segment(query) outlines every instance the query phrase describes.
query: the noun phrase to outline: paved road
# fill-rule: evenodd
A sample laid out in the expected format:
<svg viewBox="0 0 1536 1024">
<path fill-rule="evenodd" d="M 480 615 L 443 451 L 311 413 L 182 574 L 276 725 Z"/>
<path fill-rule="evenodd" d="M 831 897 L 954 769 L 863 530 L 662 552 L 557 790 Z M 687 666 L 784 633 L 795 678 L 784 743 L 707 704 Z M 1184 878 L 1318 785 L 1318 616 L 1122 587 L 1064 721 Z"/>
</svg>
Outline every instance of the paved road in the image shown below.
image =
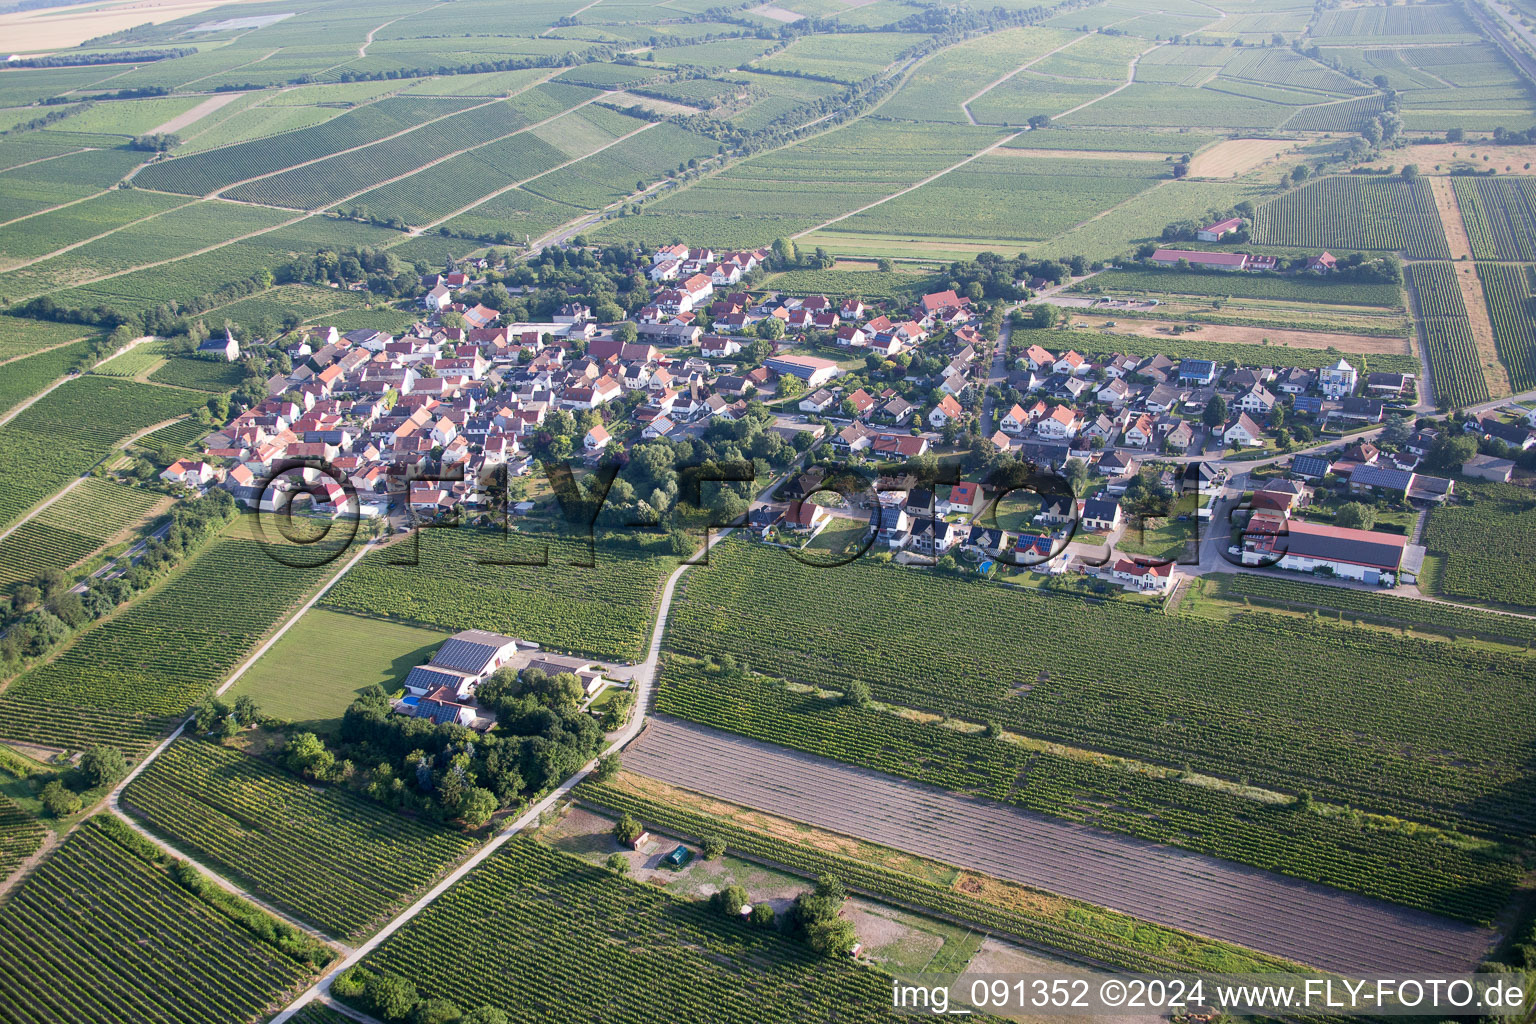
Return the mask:
<svg viewBox="0 0 1536 1024">
<path fill-rule="evenodd" d="M 625 768 L 692 790 L 1187 930 L 1332 970 L 1389 974 L 1471 969 L 1493 941 L 1493 932 L 1242 865 L 1012 808 L 668 718 L 652 718 L 640 741 L 626 750 Z"/>
</svg>

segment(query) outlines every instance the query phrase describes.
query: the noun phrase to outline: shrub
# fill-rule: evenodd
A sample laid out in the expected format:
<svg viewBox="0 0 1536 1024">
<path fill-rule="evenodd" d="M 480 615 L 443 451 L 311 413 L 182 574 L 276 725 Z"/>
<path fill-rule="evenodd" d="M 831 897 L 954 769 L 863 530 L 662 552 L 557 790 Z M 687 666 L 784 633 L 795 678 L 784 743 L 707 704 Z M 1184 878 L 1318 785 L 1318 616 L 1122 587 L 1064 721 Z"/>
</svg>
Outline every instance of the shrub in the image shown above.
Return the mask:
<svg viewBox="0 0 1536 1024">
<path fill-rule="evenodd" d="M 365 984 L 364 1003 L 370 1012 L 386 1021 L 404 1021 L 415 1006 L 419 998 L 415 986 L 405 979 L 391 974 L 382 974 L 372 978 Z"/>
<path fill-rule="evenodd" d="M 703 837 L 701 845 L 704 858 L 709 861 L 718 858 L 724 854 L 726 847 L 724 839 L 713 835 Z"/>
<path fill-rule="evenodd" d="M 81 810 L 82 802 L 78 795 L 65 788 L 60 780 L 56 779 L 46 784 L 41 793 L 41 801 L 49 814 L 57 818 L 66 817 Z"/>
<path fill-rule="evenodd" d="M 632 846 L 642 833 L 644 829 L 640 822 L 626 811 L 615 824 L 612 833 L 617 841 L 626 846 Z"/>
<path fill-rule="evenodd" d="M 606 859 L 606 866 L 611 870 L 620 874 L 627 874 L 630 869 L 630 861 L 621 853 L 613 853 Z"/>
</svg>

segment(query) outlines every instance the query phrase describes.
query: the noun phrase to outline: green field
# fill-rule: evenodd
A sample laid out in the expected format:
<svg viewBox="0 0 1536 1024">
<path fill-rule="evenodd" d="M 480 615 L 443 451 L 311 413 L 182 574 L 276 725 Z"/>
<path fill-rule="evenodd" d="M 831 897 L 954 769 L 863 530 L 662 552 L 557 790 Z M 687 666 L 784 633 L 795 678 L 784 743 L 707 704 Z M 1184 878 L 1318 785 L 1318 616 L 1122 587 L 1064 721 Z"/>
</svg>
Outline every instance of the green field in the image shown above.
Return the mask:
<svg viewBox="0 0 1536 1024">
<path fill-rule="evenodd" d="M 1402 251 L 1407 257 L 1419 259 L 1446 259 L 1450 256 L 1428 181 L 1422 179 L 1409 183 L 1398 178 L 1381 180 L 1358 176 L 1334 176 L 1317 180 L 1256 208 L 1252 239 L 1262 245 Z"/>
<path fill-rule="evenodd" d="M 68 569 L 104 546 L 107 541 L 143 523 L 162 498 L 157 494 L 94 479 L 85 479 L 67 493 L 51 502 L 43 511 L 0 541 L 0 591 L 11 589 L 15 584 L 35 578 L 44 571 Z"/>
<path fill-rule="evenodd" d="M 426 661 L 433 650 L 446 638 L 447 633 L 392 620 L 365 617 L 317 607 L 306 612 L 261 659 L 242 675 L 231 695 L 250 694 L 267 715 L 315 726 L 334 722 L 363 689 L 380 684 L 388 693 L 399 689 L 411 668 Z"/>
<path fill-rule="evenodd" d="M 105 1024 L 138 1024 L 149 1019 L 184 1024 L 228 1024 L 277 1010 L 301 989 L 324 961 L 304 962 L 278 947 L 293 931 L 199 878 L 199 890 L 188 889 L 166 857 L 116 818 L 104 814 L 88 820 L 0 905 L 0 940 L 9 958 L 25 960 L 0 976 L 0 994 L 8 1019 L 19 1024 L 51 1024 L 63 1020 L 88 1020 Z"/>
<path fill-rule="evenodd" d="M 735 542 L 715 549 L 708 569 L 685 575 L 668 623 L 667 648 L 694 657 L 732 654 L 760 671 L 837 690 L 856 678 L 869 683 L 877 699 L 979 722 L 991 720 L 1040 738 L 1177 767 L 1187 764 L 1227 779 L 1249 778 L 1288 793 L 1309 788 L 1322 799 L 1494 835 L 1519 834 L 1530 822 L 1517 796 L 1533 784 L 1516 736 L 1502 722 L 1508 709 L 1532 699 L 1518 680 L 1531 671 L 1531 658 L 1461 649 L 1450 644 L 1271 618 L 1257 611 L 1214 624 L 1122 603 L 1086 604 L 1076 597 L 1028 592 L 886 567 L 864 560 L 836 569 L 837 586 L 816 585 L 798 563 L 774 550 Z M 903 629 L 895 636 L 884 622 L 838 612 L 878 593 L 903 609 Z M 1438 713 L 1406 719 L 1387 699 L 1402 678 L 1412 678 L 1418 708 L 1457 707 L 1454 726 Z M 1079 641 L 1070 645 L 1032 645 L 1016 631 L 985 626 L 990 621 L 1030 621 L 1033 633 L 1070 631 Z M 1279 651 L 1301 642 L 1314 652 L 1316 670 L 1298 678 Z M 1192 666 L 1217 663 L 1234 646 L 1245 652 L 1242 674 L 1211 673 Z M 1483 711 L 1467 705 L 1463 681 L 1476 678 Z M 946 613 L 957 606 L 968 610 L 960 620 Z"/>
<path fill-rule="evenodd" d="M 1457 268 L 1449 262 L 1409 264 L 1406 276 L 1417 296 L 1420 312 L 1421 341 L 1430 363 L 1436 397 L 1443 404 L 1457 406 L 1488 400 L 1490 396 L 1476 341 L 1473 335 L 1461 291 L 1455 279 Z"/>
<path fill-rule="evenodd" d="M 680 1019 L 705 1019 L 722 1024 L 756 1024 L 769 1006 L 776 1022 L 839 1020 L 848 1024 L 889 1019 L 887 976 L 849 962 L 825 959 L 776 930 L 751 929 L 724 918 L 701 901 L 685 901 L 652 887 L 633 882 L 528 838 L 516 837 L 366 958 L 363 967 L 411 979 L 422 996 L 446 997 L 466 1009 L 487 1004 L 539 1018 L 624 1024 L 655 1021 L 657 1006 Z M 471 961 L 504 964 L 499 971 L 467 971 L 435 952 L 451 947 Z"/>
<path fill-rule="evenodd" d="M 1094 277 L 1089 286 L 1110 295 L 1130 293 L 1208 297 L 1269 299 L 1311 303 L 1345 304 L 1387 308 L 1403 308 L 1402 288 L 1392 284 L 1363 283 L 1310 276 L 1284 276 L 1265 274 L 1235 274 L 1218 271 L 1149 269 L 1109 269 Z"/>
<path fill-rule="evenodd" d="M 419 530 L 419 551 L 413 554 L 413 539 L 370 553 L 322 599 L 326 607 L 441 627 L 450 632 L 468 628 L 492 629 L 558 650 L 611 659 L 640 661 L 650 632 L 661 579 L 676 563 L 650 552 L 598 545 L 595 568 L 581 567 L 591 556 L 590 548 L 550 535 L 505 535 L 493 529 Z"/>
<path fill-rule="evenodd" d="M 319 788 L 283 770 L 229 748 L 193 740 L 180 740 L 154 761 L 124 790 L 123 803 L 155 832 L 226 876 L 247 882 L 253 894 L 343 939 L 363 936 L 400 908 L 475 844 L 461 833 L 413 820 L 338 786 Z"/>
<path fill-rule="evenodd" d="M 1517 393 L 1536 388 L 1536 317 L 1533 313 L 1533 290 L 1536 286 L 1536 268 L 1506 264 L 1478 263 L 1476 269 L 1484 293 L 1500 359 L 1506 370 L 1513 390 Z"/>
<path fill-rule="evenodd" d="M 1453 177 L 1452 183 L 1471 247 L 1473 258 L 1481 260 L 1536 260 L 1536 182 L 1536 178 L 1478 177 Z"/>
<path fill-rule="evenodd" d="M 1461 480 L 1457 485 L 1458 503 L 1433 509 L 1423 538 L 1427 550 L 1444 561 L 1436 582 L 1436 591 L 1445 597 L 1477 603 L 1487 602 L 1536 609 L 1536 499 L 1529 490 L 1505 484 Z"/>
</svg>

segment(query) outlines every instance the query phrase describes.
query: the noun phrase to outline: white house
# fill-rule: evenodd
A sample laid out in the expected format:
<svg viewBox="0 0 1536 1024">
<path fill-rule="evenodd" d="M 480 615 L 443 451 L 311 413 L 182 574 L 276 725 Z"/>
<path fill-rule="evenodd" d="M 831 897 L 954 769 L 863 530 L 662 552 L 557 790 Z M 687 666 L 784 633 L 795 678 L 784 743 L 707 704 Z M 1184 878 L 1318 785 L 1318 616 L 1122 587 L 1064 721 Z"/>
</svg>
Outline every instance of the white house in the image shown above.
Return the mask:
<svg viewBox="0 0 1536 1024">
<path fill-rule="evenodd" d="M 946 394 L 929 414 L 929 423 L 936 429 L 942 429 L 945 424 L 951 422 L 958 422 L 963 416 L 963 409 L 952 395 Z"/>
<path fill-rule="evenodd" d="M 1081 427 L 1083 417 L 1077 410 L 1064 406 L 1058 406 L 1047 415 L 1041 418 L 1036 425 L 1037 434 L 1042 438 L 1055 439 L 1068 439 L 1075 437 Z"/>
<path fill-rule="evenodd" d="M 1318 377 L 1318 386 L 1328 398 L 1336 399 L 1351 395 L 1357 386 L 1358 374 L 1355 368 L 1341 357 L 1332 365 L 1321 370 Z"/>
</svg>

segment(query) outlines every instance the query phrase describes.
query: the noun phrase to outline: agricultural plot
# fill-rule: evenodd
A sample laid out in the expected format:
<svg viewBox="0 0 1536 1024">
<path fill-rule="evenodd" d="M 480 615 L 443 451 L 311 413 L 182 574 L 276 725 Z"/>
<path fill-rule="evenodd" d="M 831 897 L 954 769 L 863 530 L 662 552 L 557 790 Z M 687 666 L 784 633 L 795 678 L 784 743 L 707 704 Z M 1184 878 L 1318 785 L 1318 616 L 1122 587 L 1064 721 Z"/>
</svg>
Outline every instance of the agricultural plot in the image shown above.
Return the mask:
<svg viewBox="0 0 1536 1024">
<path fill-rule="evenodd" d="M 124 731 L 182 714 L 222 680 L 301 599 L 338 569 L 337 563 L 313 567 L 286 565 L 269 552 L 270 545 L 253 538 L 249 519 L 237 521 L 158 588 L 109 619 L 81 632 L 55 659 L 33 669 L 13 683 L 5 695 L 17 701 L 70 705 L 112 714 Z M 334 549 L 334 544 L 295 549 L 281 543 L 272 529 L 273 544 L 292 553 L 283 555 L 288 561 L 318 560 L 319 548 Z M 32 737 L 17 737 L 47 743 L 53 731 L 45 728 Z"/>
<path fill-rule="evenodd" d="M 1410 625 L 1416 630 L 1440 633 L 1452 638 L 1467 637 L 1491 638 L 1528 647 L 1536 643 L 1536 621 L 1529 618 L 1364 591 L 1252 573 L 1234 573 L 1210 577 L 1219 582 L 1221 596 L 1287 608 L 1303 610 L 1321 609 L 1339 613 L 1341 621 L 1363 621 L 1395 626 Z"/>
<path fill-rule="evenodd" d="M 1253 240 L 1260 245 L 1400 251 L 1414 259 L 1449 259 L 1449 254 L 1428 180 L 1372 180 L 1358 176 L 1332 176 L 1315 181 L 1259 206 L 1254 214 Z"/>
<path fill-rule="evenodd" d="M 1359 96 L 1369 94 L 1369 87 L 1327 66 L 1291 50 L 1265 48 L 1241 50 L 1224 64 L 1219 79 L 1311 91 L 1324 94 L 1328 97 Z"/>
<path fill-rule="evenodd" d="M 730 123 L 746 130 L 756 130 L 781 121 L 802 121 L 808 118 L 792 116 L 806 104 L 836 94 L 844 89 L 839 84 L 806 79 L 764 74 L 745 71 L 722 76 L 721 81 L 733 86 L 748 85 L 754 86 L 764 94 L 762 98 L 728 117 Z"/>
<path fill-rule="evenodd" d="M 161 502 L 160 495 L 94 479 L 86 479 L 50 504 L 39 514 L 0 541 L 0 591 L 8 590 L 16 584 L 35 578 L 46 570 L 67 570 L 100 549 L 109 541 L 142 524 Z"/>
<path fill-rule="evenodd" d="M 166 211 L 187 201 L 181 198 L 136 190 L 115 190 L 55 211 L 34 216 L 8 227 L 0 236 L 0 268 L 25 260 L 40 258 L 65 246 L 82 242 L 136 220 Z"/>
<path fill-rule="evenodd" d="M 990 585 L 898 571 L 862 561 L 837 569 L 838 587 L 814 586 L 808 569 L 778 551 L 743 544 L 717 546 L 708 569 L 685 575 L 669 617 L 667 647 L 693 657 L 731 654 L 761 671 L 838 690 L 855 678 L 869 683 L 878 699 L 979 722 L 993 720 L 1029 735 L 1162 764 L 1186 764 L 1231 780 L 1246 777 L 1289 793 L 1308 788 L 1323 799 L 1496 834 L 1515 834 L 1530 824 L 1518 796 L 1536 785 L 1513 734 L 1499 721 L 1509 708 L 1536 699 L 1514 681 L 1532 669 L 1530 657 L 1493 654 L 1427 641 L 1247 613 L 1220 624 L 1165 616 L 1155 609 L 1112 602 L 1097 607 L 1062 595 L 1031 596 Z M 977 646 L 976 637 L 995 635 L 985 623 L 1022 618 L 1044 628 L 1109 639 L 1040 648 L 1002 628 L 997 642 Z M 1320 652 L 1332 651 L 1347 662 L 1299 679 L 1270 650 L 1302 638 Z M 835 613 L 876 593 L 900 602 L 907 624 L 896 642 L 885 623 Z M 1466 705 L 1466 679 L 1476 679 L 1489 719 L 1465 732 L 1429 709 Z M 1406 720 L 1391 704 L 1389 695 L 1403 677 L 1415 680 L 1415 699 L 1427 714 Z M 1188 667 L 1215 662 L 1233 648 L 1244 650 L 1244 672 L 1214 675 Z M 1457 721 L 1479 720 L 1484 714 L 1461 707 Z M 946 614 L 956 606 L 968 609 L 960 620 Z M 1133 667 L 1122 655 L 1140 651 Z"/>
<path fill-rule="evenodd" d="M 1474 259 L 1528 261 L 1536 260 L 1536 178 L 1482 177 L 1452 177 L 1457 204 L 1460 208 Z"/>
<path fill-rule="evenodd" d="M 248 694 L 256 699 L 264 714 L 300 723 L 311 729 L 333 728 L 348 706 L 367 688 L 376 684 L 390 693 L 400 690 L 411 668 L 426 662 L 433 651 L 449 634 L 445 631 L 392 620 L 361 616 L 318 607 L 309 610 L 242 676 L 230 696 Z"/>
<path fill-rule="evenodd" d="M 130 435 L 203 404 L 195 393 L 131 382 L 89 376 L 68 382 L 37 401 L 0 429 L 0 477 L 8 482 L 0 492 L 0 528 L 10 524 L 24 512 L 111 453 Z"/>
<path fill-rule="evenodd" d="M 1385 283 L 1365 283 L 1307 276 L 1234 273 L 1193 269 L 1173 271 L 1116 269 L 1103 272 L 1092 279 L 1089 286 L 1111 295 L 1127 292 L 1219 298 L 1246 298 L 1354 305 L 1392 309 L 1403 309 L 1403 293 L 1397 285 Z"/>
<path fill-rule="evenodd" d="M 1420 4 L 1410 8 L 1363 7 L 1323 11 L 1311 29 L 1311 36 L 1322 45 L 1368 45 L 1373 46 L 1456 42 L 1478 38 L 1478 32 L 1458 4 Z"/>
<path fill-rule="evenodd" d="M 650 552 L 596 544 L 594 568 L 581 567 L 592 559 L 592 549 L 554 535 L 501 533 L 493 529 L 420 530 L 415 539 L 370 553 L 325 595 L 324 606 L 443 627 L 450 632 L 470 627 L 502 631 L 550 648 L 616 660 L 639 661 L 652 624 L 659 585 L 673 562 Z"/>
<path fill-rule="evenodd" d="M 1486 602 L 1517 606 L 1527 611 L 1536 605 L 1536 501 L 1529 490 L 1505 484 L 1462 481 L 1457 482 L 1458 503 L 1432 510 L 1424 536 L 1424 545 L 1443 562 L 1434 580 L 1434 589 L 1440 596 L 1477 603 Z"/>
<path fill-rule="evenodd" d="M 792 295 L 830 294 L 855 295 L 866 300 L 882 299 L 901 304 L 913 303 L 919 295 L 936 289 L 939 279 L 936 275 L 895 270 L 888 272 L 879 271 L 869 264 L 869 269 L 793 270 L 775 274 L 765 282 L 765 286 Z"/>
<path fill-rule="evenodd" d="M 153 340 L 139 344 L 125 352 L 95 366 L 89 371 L 94 375 L 121 378 L 134 378 L 158 366 L 167 358 L 168 352 L 167 342 L 159 340 Z"/>
<path fill-rule="evenodd" d="M 134 183 L 140 187 L 194 195 L 213 194 L 240 181 L 277 172 L 300 163 L 322 159 L 343 150 L 366 145 L 430 120 L 460 111 L 477 102 L 471 99 L 396 97 L 362 106 L 318 125 L 152 164 L 135 176 Z"/>
<path fill-rule="evenodd" d="M 150 1019 L 176 1024 L 221 1024 L 253 1020 L 277 1008 L 309 980 L 317 965 L 302 962 L 278 947 L 278 937 L 292 932 L 241 900 L 189 890 L 157 850 L 116 819 L 104 814 L 87 821 L 0 905 L 0 947 L 27 966 L 0 974 L 0 997 L 9 1020 L 21 1024 L 50 1024 L 62 1020 L 89 1020 L 103 1024 L 139 1024 Z M 258 938 L 264 928 L 274 938 Z"/>
<path fill-rule="evenodd" d="M 1436 397 L 1442 404 L 1460 406 L 1489 400 L 1489 388 L 1454 267 L 1448 262 L 1410 264 L 1407 268 L 1407 278 L 1417 298 L 1420 312 L 1421 340 L 1429 360 Z"/>
<path fill-rule="evenodd" d="M 16 358 L 0 366 L 0 415 L 58 381 L 89 356 L 90 342 L 82 341 L 57 347 L 29 356 Z"/>
<path fill-rule="evenodd" d="M 683 901 L 653 887 L 635 883 L 528 838 L 516 837 L 369 955 L 363 967 L 409 978 L 423 996 L 447 998 L 464 1007 L 489 1004 L 520 1016 L 609 1024 L 653 1022 L 658 1005 L 680 1019 L 706 1019 L 723 1024 L 756 1024 L 769 1005 L 777 1022 L 839 1021 L 851 1024 L 889 1019 L 889 983 L 886 976 L 847 961 L 822 958 L 776 929 L 752 929 L 725 919 L 701 901 Z M 506 966 L 495 972 L 474 970 L 470 964 L 495 962 Z M 461 950 L 462 958 L 436 955 L 446 947 Z M 618 936 L 646 936 L 645 942 L 620 941 Z"/>
<path fill-rule="evenodd" d="M 170 358 L 163 366 L 151 373 L 149 379 L 156 383 L 197 390 L 216 392 L 227 392 L 239 386 L 245 377 L 244 368 L 238 363 L 211 360 L 189 355 L 183 355 Z"/>
<path fill-rule="evenodd" d="M 713 155 L 718 145 L 713 139 L 669 125 L 660 125 L 573 164 L 537 178 L 525 186 L 528 191 L 551 201 L 567 203 L 589 210 L 599 209 L 630 195 L 638 180 L 653 181 L 688 160 Z"/>
<path fill-rule="evenodd" d="M 1148 161 L 1056 159 L 995 155 L 981 157 L 919 188 L 833 225 L 829 230 L 972 240 L 1031 241 L 1047 239 L 1149 188 L 1168 174 L 1165 163 Z"/>
<path fill-rule="evenodd" d="M 0 795 L 0 877 L 8 877 L 29 856 L 39 848 L 44 839 L 45 833 L 42 826 L 7 797 Z"/>
<path fill-rule="evenodd" d="M 1476 269 L 1485 296 L 1499 357 L 1508 375 L 1511 386 L 1516 393 L 1536 388 L 1536 300 L 1536 269 L 1525 265 L 1478 263 Z"/>
<path fill-rule="evenodd" d="M 359 297 L 349 291 L 306 285 L 284 285 L 209 311 L 204 320 L 212 327 L 228 321 L 258 337 L 268 337 L 295 318 L 302 324 L 356 305 Z"/>
<path fill-rule="evenodd" d="M 681 234 L 707 245 L 732 246 L 767 244 L 776 238 L 803 230 L 889 195 L 998 141 L 994 130 L 964 126 L 929 126 L 862 120 L 851 125 L 747 161 L 647 205 L 639 215 L 614 218 L 593 234 L 603 238 L 662 243 Z M 871 163 L 870 152 L 882 152 L 886 157 Z"/>
<path fill-rule="evenodd" d="M 57 205 L 85 197 L 111 187 L 142 162 L 143 154 L 123 149 L 106 149 L 73 153 L 69 156 L 21 166 L 10 165 L 10 169 L 0 172 L 0 222 L 34 214 Z"/>
<path fill-rule="evenodd" d="M 1211 86 L 1192 89 L 1169 85 L 1134 83 L 1115 94 L 1060 119 L 1065 126 L 1100 126 L 1128 128 L 1143 125 L 1154 127 L 1189 127 L 1219 129 L 1275 129 L 1293 116 L 1298 106 L 1313 100 L 1304 94 L 1233 83 L 1226 88 Z"/>
<path fill-rule="evenodd" d="M 994 82 L 1072 40 L 1077 32 L 1037 27 L 1006 30 L 959 43 L 938 52 L 914 68 L 902 88 L 880 108 L 881 116 L 922 122 L 968 123 L 962 104 Z M 977 121 L 985 120 L 977 109 Z"/>
<path fill-rule="evenodd" d="M 1516 865 L 1484 854 L 1448 849 L 1427 835 L 1378 834 L 1346 820 L 1298 813 L 1292 805 L 1247 799 L 1232 787 L 1187 785 L 1172 768 L 1121 763 L 1089 751 L 1052 749 L 1030 741 L 989 740 L 978 731 L 960 731 L 875 709 L 854 709 L 836 698 L 798 692 L 758 676 L 724 679 L 686 662 L 669 664 L 657 697 L 657 712 L 747 737 L 1048 816 L 1038 827 L 1054 833 L 1064 827 L 1056 818 L 1121 835 L 1104 837 L 1109 846 L 1121 845 L 1123 836 L 1184 849 L 1478 923 L 1486 923 L 1508 899 Z M 1296 946 L 1263 945 L 1240 933 L 1210 930 L 1211 922 L 1151 913 L 1141 899 L 1122 900 L 1034 875 L 1007 877 L 1178 926 L 1305 960 Z M 690 756 L 673 753 L 674 769 L 662 770 L 635 751 L 625 766 L 682 785 L 679 770 L 705 778 Z M 1070 859 L 1076 871 L 1085 860 L 1117 864 L 1111 875 L 1125 887 L 1124 863 L 1167 856 L 1169 852 L 1113 855 L 1102 849 L 1090 857 Z M 1009 835 L 1008 847 L 1016 849 L 1026 825 L 995 820 L 979 832 Z M 754 797 L 768 801 L 767 810 L 795 814 L 761 788 Z M 953 860 L 959 850 L 905 847 L 916 852 Z M 716 750 L 703 761 L 749 761 L 746 750 L 729 757 Z M 748 799 L 745 791 L 704 791 L 729 799 Z M 806 790 L 824 795 L 834 789 L 833 772 L 823 785 Z M 1015 817 L 1007 809 L 973 805 L 979 811 L 998 811 L 1005 820 Z M 713 744 L 695 735 L 694 749 L 701 753 Z M 1059 840 L 1042 844 L 1057 851 L 1075 846 Z M 1082 843 L 1090 838 L 1079 829 L 1066 827 Z M 766 778 L 783 778 L 763 764 Z M 891 784 L 876 776 L 870 786 Z"/>
<path fill-rule="evenodd" d="M 797 39 L 784 49 L 752 62 L 749 67 L 767 71 L 822 79 L 851 84 L 885 69 L 903 52 L 923 40 L 923 36 L 894 32 L 884 33 L 874 32 L 846 35 L 806 36 Z"/>
<path fill-rule="evenodd" d="M 1342 102 L 1336 102 L 1301 108 L 1279 125 L 1280 129 L 1294 131 L 1359 131 L 1373 118 L 1385 111 L 1384 98 L 1378 94 Z"/>
<path fill-rule="evenodd" d="M 186 206 L 126 226 L 69 251 L 0 275 L 0 293 L 14 301 L 159 261 L 174 259 L 241 235 L 270 229 L 292 216 L 284 212 L 217 201 L 207 201 Z"/>
<path fill-rule="evenodd" d="M 206 99 L 200 96 L 175 96 L 147 99 L 101 102 L 52 124 L 45 130 L 51 133 L 99 133 L 122 136 L 126 139 L 149 132 L 161 124 L 188 112 Z"/>
<path fill-rule="evenodd" d="M 339 938 L 360 938 L 394 912 L 476 844 L 464 834 L 410 819 L 337 785 L 322 789 L 243 753 L 206 742 L 181 739 L 148 766 L 126 789 L 122 799 L 127 808 L 173 845 L 228 877 L 247 882 L 255 895 Z"/>
<path fill-rule="evenodd" d="M 209 432 L 210 428 L 190 417 L 167 425 L 140 437 L 131 447 L 149 451 L 156 451 L 167 447 L 184 453 L 190 452 L 195 442 Z"/>
</svg>

